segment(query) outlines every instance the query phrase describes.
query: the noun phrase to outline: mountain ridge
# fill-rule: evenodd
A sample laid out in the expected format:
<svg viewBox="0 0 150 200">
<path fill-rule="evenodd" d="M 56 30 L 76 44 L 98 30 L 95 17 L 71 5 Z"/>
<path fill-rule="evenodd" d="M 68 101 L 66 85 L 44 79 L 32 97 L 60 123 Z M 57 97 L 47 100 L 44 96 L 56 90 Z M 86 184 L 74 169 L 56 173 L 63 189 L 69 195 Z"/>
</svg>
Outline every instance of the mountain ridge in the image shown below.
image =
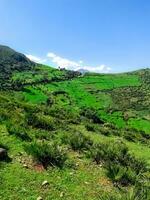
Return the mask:
<svg viewBox="0 0 150 200">
<path fill-rule="evenodd" d="M 34 62 L 30 61 L 25 55 L 17 52 L 11 48 L 7 46 L 1 45 L 0 46 L 0 65 L 6 65 L 6 64 L 10 65 L 10 66 L 19 69 L 19 64 L 21 68 L 22 64 L 24 64 L 24 66 L 28 66 L 29 65 L 34 64 Z M 24 69 L 25 68 L 21 69 L 24 70 Z M 15 65 L 16 65 L 15 67 L 14 65 Z"/>
<path fill-rule="evenodd" d="M 32 61 L 23 54 L 16 51 L 8 46 L 4 45 L 0 45 L 0 65 L 4 64 L 8 64 L 9 63 L 11 65 L 15 64 L 19 65 L 21 61 L 24 62 L 29 65 L 38 65 L 38 64 Z M 118 72 L 112 74 L 115 74 L 132 73 L 137 73 L 144 70 L 144 71 L 146 70 L 150 70 L 150 68 L 146 67 L 148 68 L 143 68 L 136 70 L 124 72 L 116 73 Z M 99 74 L 104 74 L 102 73 L 94 73 L 84 69 L 85 68 L 80 68 L 82 69 L 76 70 L 84 74 L 86 73 Z M 107 74 L 111 74 L 113 73 L 105 73 Z M 27 68 L 30 69 L 30 68 L 31 67 Z M 19 68 L 16 69 L 19 70 Z M 24 70 L 23 68 L 22 70 Z M 12 58 L 14 59 L 11 59 Z"/>
</svg>

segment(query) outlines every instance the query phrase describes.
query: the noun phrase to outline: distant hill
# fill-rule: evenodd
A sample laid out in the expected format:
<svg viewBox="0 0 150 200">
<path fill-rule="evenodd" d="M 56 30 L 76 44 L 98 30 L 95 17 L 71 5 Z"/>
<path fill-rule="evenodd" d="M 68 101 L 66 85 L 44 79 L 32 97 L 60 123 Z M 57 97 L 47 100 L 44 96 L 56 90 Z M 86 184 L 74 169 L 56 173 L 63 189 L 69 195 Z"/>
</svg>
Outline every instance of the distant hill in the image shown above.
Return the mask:
<svg viewBox="0 0 150 200">
<path fill-rule="evenodd" d="M 21 71 L 30 70 L 35 64 L 35 63 L 29 60 L 26 56 L 22 54 L 17 52 L 9 47 L 1 45 L 0 46 L 0 87 L 1 89 L 2 85 L 5 85 L 5 87 L 9 85 L 9 80 L 13 71 Z"/>
<path fill-rule="evenodd" d="M 79 71 L 77 72 L 83 73 L 81 74 L 89 73 L 89 71 L 85 69 L 81 68 L 77 70 Z"/>
<path fill-rule="evenodd" d="M 19 71 L 30 69 L 31 67 L 31 65 L 35 64 L 31 61 L 24 55 L 20 53 L 19 53 L 12 49 L 6 46 L 0 45 L 0 70 L 2 71 L 6 71 L 11 69 L 12 70 L 21 70 Z"/>
</svg>

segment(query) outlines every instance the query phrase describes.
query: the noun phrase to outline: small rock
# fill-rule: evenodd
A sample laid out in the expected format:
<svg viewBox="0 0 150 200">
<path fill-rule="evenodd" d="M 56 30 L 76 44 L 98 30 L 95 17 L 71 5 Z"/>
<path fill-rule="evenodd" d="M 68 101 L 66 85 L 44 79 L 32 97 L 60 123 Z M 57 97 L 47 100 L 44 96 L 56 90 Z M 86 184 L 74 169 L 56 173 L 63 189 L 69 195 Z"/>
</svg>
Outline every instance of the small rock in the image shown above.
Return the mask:
<svg viewBox="0 0 150 200">
<path fill-rule="evenodd" d="M 78 167 L 79 165 L 79 163 L 74 164 Z"/>
<path fill-rule="evenodd" d="M 28 168 L 28 165 L 27 164 L 23 164 L 24 169 L 25 168 Z"/>
<path fill-rule="evenodd" d="M 0 148 L 0 159 L 6 159 L 7 157 L 7 150 L 3 148 Z"/>
<path fill-rule="evenodd" d="M 44 199 L 40 196 L 36 199 L 38 200 L 42 200 Z"/>
<path fill-rule="evenodd" d="M 62 191 L 60 194 L 61 199 L 64 195 L 64 193 Z"/>
<path fill-rule="evenodd" d="M 45 180 L 44 182 L 43 180 L 42 186 L 45 186 L 49 184 L 47 180 Z"/>
</svg>

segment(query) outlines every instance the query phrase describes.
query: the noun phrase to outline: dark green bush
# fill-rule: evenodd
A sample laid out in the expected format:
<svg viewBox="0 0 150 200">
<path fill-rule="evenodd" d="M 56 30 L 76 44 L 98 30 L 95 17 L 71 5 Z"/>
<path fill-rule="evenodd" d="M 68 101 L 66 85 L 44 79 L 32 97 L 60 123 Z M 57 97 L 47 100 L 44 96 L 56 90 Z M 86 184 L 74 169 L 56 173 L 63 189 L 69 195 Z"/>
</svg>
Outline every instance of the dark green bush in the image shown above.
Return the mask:
<svg viewBox="0 0 150 200">
<path fill-rule="evenodd" d="M 123 185 L 134 184 L 135 180 L 135 177 L 141 173 L 145 172 L 147 171 L 145 162 L 142 160 L 136 158 L 128 152 L 128 148 L 127 147 L 124 143 L 120 141 L 115 141 L 117 142 L 102 143 L 94 144 L 90 149 L 89 156 L 93 158 L 94 161 L 98 164 L 102 162 L 104 162 L 105 166 L 108 170 L 108 175 L 113 181 L 117 181 Z"/>
<path fill-rule="evenodd" d="M 69 144 L 73 150 L 80 150 L 78 151 L 86 150 L 90 148 L 90 145 L 91 147 L 93 143 L 91 139 L 87 136 L 86 136 L 80 132 L 76 132 L 72 133 L 67 133 L 63 136 L 62 140 L 65 144 Z"/>
<path fill-rule="evenodd" d="M 57 119 L 60 120 L 66 121 L 67 123 L 78 124 L 79 124 L 81 120 L 80 121 L 80 116 L 77 109 L 71 106 L 67 106 L 65 107 L 58 104 L 56 104 L 51 107 L 46 109 L 45 113 L 52 116 Z"/>
<path fill-rule="evenodd" d="M 14 124 L 13 125 L 9 123 L 7 125 L 7 129 L 10 134 L 14 134 L 14 135 L 22 140 L 27 141 L 31 141 L 31 139 L 28 133 L 28 130 L 24 127 L 18 126 L 20 125 Z"/>
<path fill-rule="evenodd" d="M 93 124 L 86 124 L 86 126 L 85 126 L 87 130 L 87 131 L 91 131 L 94 132 L 95 130 L 95 128 Z"/>
<path fill-rule="evenodd" d="M 98 115 L 96 110 L 91 108 L 83 108 L 80 114 L 88 119 L 92 120 L 94 123 L 100 124 L 104 124 L 104 121 L 101 119 L 100 118 Z"/>
<path fill-rule="evenodd" d="M 30 144 L 26 144 L 25 146 L 25 150 L 26 150 L 28 154 L 32 155 L 35 159 L 36 161 L 42 163 L 45 168 L 47 168 L 48 165 L 54 166 L 63 167 L 64 164 L 67 158 L 66 150 L 61 146 L 58 144 L 54 142 L 48 142 L 50 143 L 43 141 L 45 142 L 33 142 Z"/>
<path fill-rule="evenodd" d="M 105 154 L 105 150 L 104 152 L 105 146 L 108 147 L 104 144 L 99 144 L 101 143 L 97 144 L 93 144 L 93 145 L 89 151 L 88 154 L 89 157 L 93 157 L 91 158 L 98 164 L 99 164 L 104 160 L 106 155 Z"/>
<path fill-rule="evenodd" d="M 137 158 L 136 159 L 133 155 L 129 154 L 128 153 L 128 157 L 126 159 L 126 165 L 130 166 L 133 170 L 134 169 L 137 174 L 139 174 L 141 172 L 146 172 L 148 170 L 146 162 L 144 160 Z"/>
<path fill-rule="evenodd" d="M 107 174 L 109 178 L 111 178 L 112 181 L 117 184 L 118 183 L 125 186 L 131 183 L 132 184 L 134 184 L 136 180 L 136 173 L 132 170 L 130 169 L 132 168 L 122 166 L 117 164 L 116 164 L 111 163 L 107 165 Z"/>
<path fill-rule="evenodd" d="M 31 129 L 30 133 L 31 131 L 31 135 L 33 135 L 33 137 L 37 138 L 35 139 L 44 140 L 51 140 L 53 136 L 53 134 L 51 134 L 51 132 L 47 130 L 39 129 L 35 128 L 37 129 Z"/>
<path fill-rule="evenodd" d="M 49 116 L 50 115 L 45 115 L 42 113 L 35 113 L 37 114 L 33 114 L 29 117 L 28 122 L 30 124 L 35 127 L 44 129 L 49 130 L 53 130 L 55 129 L 55 125 L 53 117 Z"/>
<path fill-rule="evenodd" d="M 149 188 L 148 188 L 144 186 L 133 186 L 135 187 L 128 188 L 126 192 L 126 190 L 124 191 L 116 192 L 115 194 L 111 194 L 107 192 L 103 192 L 101 195 L 100 193 L 99 200 L 149 200 L 150 198 L 149 199 L 150 195 L 150 191 Z"/>
<path fill-rule="evenodd" d="M 128 149 L 125 144 L 120 141 L 116 141 L 118 142 L 101 143 L 94 144 L 90 150 L 90 153 L 94 160 L 98 163 L 102 160 L 117 163 L 124 164 L 125 162 L 126 157 L 128 152 Z"/>
</svg>

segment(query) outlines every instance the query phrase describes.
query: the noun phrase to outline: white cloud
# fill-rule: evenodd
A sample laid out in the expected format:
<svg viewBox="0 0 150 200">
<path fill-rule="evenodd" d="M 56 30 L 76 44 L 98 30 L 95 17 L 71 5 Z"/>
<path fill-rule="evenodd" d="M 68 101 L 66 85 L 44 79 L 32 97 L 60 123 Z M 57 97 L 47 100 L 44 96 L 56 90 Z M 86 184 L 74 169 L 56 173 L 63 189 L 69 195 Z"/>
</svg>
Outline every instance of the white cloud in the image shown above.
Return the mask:
<svg viewBox="0 0 150 200">
<path fill-rule="evenodd" d="M 39 57 L 31 55 L 26 55 L 26 57 L 30 59 L 30 60 L 35 62 L 38 63 L 45 63 L 46 61 L 46 59 L 43 59 Z"/>
<path fill-rule="evenodd" d="M 81 60 L 78 62 L 81 64 L 85 63 Z"/>
<path fill-rule="evenodd" d="M 98 66 L 91 66 L 85 65 L 83 61 L 81 60 L 77 62 L 61 57 L 52 52 L 49 52 L 47 55 L 47 56 L 51 61 L 51 62 L 60 67 L 72 70 L 78 70 L 82 68 L 82 69 L 87 70 L 92 72 L 103 73 L 107 73 L 111 71 L 111 68 L 103 64 Z"/>
<path fill-rule="evenodd" d="M 80 63 L 78 62 L 73 61 L 62 57 L 58 56 L 55 54 L 51 52 L 47 54 L 47 56 L 52 62 L 58 66 L 63 67 L 65 67 L 67 69 L 73 69 L 80 66 Z"/>
<path fill-rule="evenodd" d="M 85 64 L 82 60 L 76 61 L 70 60 L 66 58 L 59 56 L 52 52 L 48 52 L 46 58 L 41 58 L 36 56 L 30 55 L 26 55 L 29 59 L 37 63 L 50 63 L 55 65 L 55 67 L 59 67 L 68 69 L 69 70 L 77 70 L 82 69 L 87 70 L 91 72 L 102 73 L 109 73 L 112 69 L 109 67 L 103 64 L 102 64 L 98 66 L 90 66 Z"/>
</svg>

